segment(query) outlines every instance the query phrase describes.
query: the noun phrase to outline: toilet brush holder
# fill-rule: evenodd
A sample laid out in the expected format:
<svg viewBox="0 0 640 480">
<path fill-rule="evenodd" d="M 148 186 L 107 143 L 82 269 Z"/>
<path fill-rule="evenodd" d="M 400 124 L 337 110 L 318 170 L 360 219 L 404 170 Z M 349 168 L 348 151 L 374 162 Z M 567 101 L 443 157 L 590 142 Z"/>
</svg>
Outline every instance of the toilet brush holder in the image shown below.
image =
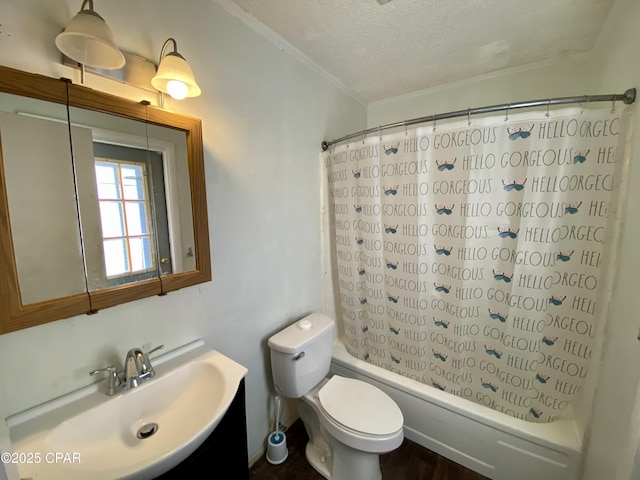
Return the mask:
<svg viewBox="0 0 640 480">
<path fill-rule="evenodd" d="M 285 434 L 280 431 L 275 431 L 270 434 L 268 438 L 266 459 L 271 464 L 275 465 L 280 464 L 286 460 L 288 456 L 288 453 Z"/>
</svg>

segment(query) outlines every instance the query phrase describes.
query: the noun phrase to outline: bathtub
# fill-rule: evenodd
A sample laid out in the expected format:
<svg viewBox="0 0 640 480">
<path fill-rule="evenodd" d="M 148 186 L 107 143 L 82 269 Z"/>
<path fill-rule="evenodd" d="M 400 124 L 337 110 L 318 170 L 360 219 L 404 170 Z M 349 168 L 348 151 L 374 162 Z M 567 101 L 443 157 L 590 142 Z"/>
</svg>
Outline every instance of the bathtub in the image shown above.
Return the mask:
<svg viewBox="0 0 640 480">
<path fill-rule="evenodd" d="M 571 411 L 566 412 L 565 418 L 546 424 L 538 424 L 520 420 L 475 403 L 375 366 L 351 356 L 339 339 L 334 341 L 332 354 L 331 373 L 366 381 L 380 388 L 394 399 L 403 412 L 405 437 L 457 463 L 495 480 L 575 480 L 579 479 L 582 451 L 582 442 Z"/>
</svg>

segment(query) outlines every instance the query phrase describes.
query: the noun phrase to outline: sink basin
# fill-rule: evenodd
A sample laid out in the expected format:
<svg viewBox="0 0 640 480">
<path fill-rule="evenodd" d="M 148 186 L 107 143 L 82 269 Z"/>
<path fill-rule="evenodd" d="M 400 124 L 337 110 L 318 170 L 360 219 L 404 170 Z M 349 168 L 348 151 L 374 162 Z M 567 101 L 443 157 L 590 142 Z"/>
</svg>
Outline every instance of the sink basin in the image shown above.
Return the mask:
<svg viewBox="0 0 640 480">
<path fill-rule="evenodd" d="M 46 479 L 151 479 L 171 469 L 190 455 L 212 432 L 225 414 L 235 395 L 247 369 L 207 346 L 200 340 L 153 360 L 156 376 L 135 388 L 110 397 L 105 395 L 103 381 L 8 418 L 11 440 L 16 454 L 30 455 L 32 462 L 20 462 L 19 469 L 21 478 Z"/>
</svg>

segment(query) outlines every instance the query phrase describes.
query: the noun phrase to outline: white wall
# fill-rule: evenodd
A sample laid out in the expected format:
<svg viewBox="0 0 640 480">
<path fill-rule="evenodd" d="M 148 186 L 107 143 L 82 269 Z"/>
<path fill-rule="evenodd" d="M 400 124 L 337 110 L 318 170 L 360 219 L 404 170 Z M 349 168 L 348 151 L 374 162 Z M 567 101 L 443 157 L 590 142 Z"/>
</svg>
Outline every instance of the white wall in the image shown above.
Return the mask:
<svg viewBox="0 0 640 480">
<path fill-rule="evenodd" d="M 101 311 L 98 315 L 77 317 L 0 336 L 0 409 L 4 417 L 89 383 L 88 370 L 122 361 L 127 350 L 134 346 L 151 347 L 162 343 L 170 349 L 202 337 L 211 345 L 247 367 L 247 407 L 250 456 L 259 450 L 269 431 L 270 368 L 266 343 L 268 336 L 299 317 L 321 307 L 320 171 L 318 157 L 321 141 L 365 126 L 366 108 L 333 83 L 283 49 L 266 40 L 211 0 L 180 2 L 169 0 L 95 1 L 95 9 L 107 20 L 121 48 L 155 61 L 166 37 L 175 37 L 180 51 L 191 65 L 204 94 L 198 98 L 166 103 L 168 108 L 203 119 L 206 179 L 213 275 L 213 282 Z M 60 65 L 53 39 L 80 8 L 80 0 L 0 0 L 0 64 L 50 76 L 78 78 L 78 73 Z M 90 77 L 88 85 L 135 99 L 149 98 L 149 94 Z"/>
<path fill-rule="evenodd" d="M 453 83 L 447 85 L 373 103 L 368 106 L 368 127 L 371 128 L 404 120 L 476 107 L 529 100 L 600 93 L 593 90 L 598 86 L 591 69 L 590 56 L 585 54 L 568 57 L 560 62 L 546 62 L 492 73 Z"/>
</svg>

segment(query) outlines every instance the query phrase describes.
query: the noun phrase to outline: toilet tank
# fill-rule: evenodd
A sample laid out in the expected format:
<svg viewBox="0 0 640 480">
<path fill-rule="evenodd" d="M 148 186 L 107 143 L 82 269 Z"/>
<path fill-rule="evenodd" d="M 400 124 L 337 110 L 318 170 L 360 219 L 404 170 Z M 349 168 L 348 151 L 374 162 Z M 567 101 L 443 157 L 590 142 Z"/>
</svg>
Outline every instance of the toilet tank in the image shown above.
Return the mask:
<svg viewBox="0 0 640 480">
<path fill-rule="evenodd" d="M 335 323 L 330 317 L 319 313 L 313 313 L 280 331 L 269 338 L 268 343 L 270 348 L 272 373 L 275 387 L 278 394 L 291 398 L 298 398 L 305 394 L 317 385 L 329 373 L 334 327 Z"/>
</svg>

